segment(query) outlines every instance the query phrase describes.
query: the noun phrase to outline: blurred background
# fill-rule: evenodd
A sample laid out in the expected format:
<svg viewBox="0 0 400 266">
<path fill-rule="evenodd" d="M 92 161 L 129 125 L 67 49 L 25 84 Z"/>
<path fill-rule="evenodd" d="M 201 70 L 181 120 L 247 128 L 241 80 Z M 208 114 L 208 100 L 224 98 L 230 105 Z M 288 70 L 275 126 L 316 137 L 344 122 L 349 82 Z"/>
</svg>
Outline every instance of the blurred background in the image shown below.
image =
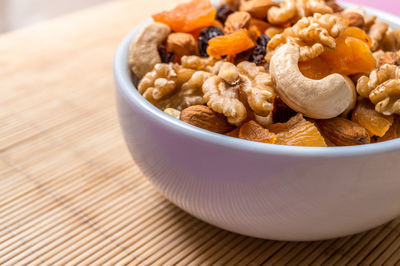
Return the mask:
<svg viewBox="0 0 400 266">
<path fill-rule="evenodd" d="M 49 19 L 81 9 L 105 2 L 109 1 L 111 0 L 0 0 L 0 32 L 8 31 L 22 27 L 31 24 Z M 382 0 L 378 1 L 374 0 L 346 0 L 348 2 L 365 5 L 388 11 L 394 14 L 400 15 L 400 4 L 399 0 Z"/>
<path fill-rule="evenodd" d="M 110 0 L 0 0 L 0 32 L 8 31 L 22 27 L 31 24 L 42 21 L 68 13 L 95 5 Z"/>
</svg>

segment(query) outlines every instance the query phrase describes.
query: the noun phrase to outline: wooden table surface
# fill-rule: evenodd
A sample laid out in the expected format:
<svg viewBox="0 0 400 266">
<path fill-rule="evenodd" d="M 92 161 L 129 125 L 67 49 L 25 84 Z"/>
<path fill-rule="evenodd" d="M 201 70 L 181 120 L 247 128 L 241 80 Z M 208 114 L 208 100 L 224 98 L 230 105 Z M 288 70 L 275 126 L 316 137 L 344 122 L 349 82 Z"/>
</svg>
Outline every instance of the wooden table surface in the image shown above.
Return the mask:
<svg viewBox="0 0 400 266">
<path fill-rule="evenodd" d="M 51 21 L 0 36 L 0 265 L 124 265 L 128 264 L 187 265 L 306 264 L 338 264 L 387 265 L 400 264 L 400 219 L 365 233 L 333 240 L 313 242 L 280 242 L 250 238 L 227 232 L 195 219 L 170 203 L 148 183 L 130 157 L 124 144 L 116 117 L 112 71 L 113 55 L 119 42 L 133 27 L 153 13 L 171 6 L 179 1 L 145 0 L 113 2 Z"/>
</svg>

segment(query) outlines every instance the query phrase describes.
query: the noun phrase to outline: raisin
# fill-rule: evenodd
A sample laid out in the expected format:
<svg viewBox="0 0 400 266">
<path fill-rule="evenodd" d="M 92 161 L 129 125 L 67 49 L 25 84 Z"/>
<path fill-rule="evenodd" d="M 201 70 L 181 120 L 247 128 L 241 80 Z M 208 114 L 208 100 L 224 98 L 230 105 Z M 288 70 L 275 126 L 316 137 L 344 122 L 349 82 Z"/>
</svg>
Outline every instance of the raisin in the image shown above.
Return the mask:
<svg viewBox="0 0 400 266">
<path fill-rule="evenodd" d="M 235 10 L 231 7 L 225 4 L 222 5 L 217 8 L 216 19 L 220 21 L 223 25 L 224 24 L 226 20 L 229 15 L 235 12 Z"/>
<path fill-rule="evenodd" d="M 266 54 L 266 47 L 270 39 L 268 36 L 264 35 L 260 35 L 257 39 L 257 44 L 255 48 L 254 47 L 253 52 L 249 59 L 250 62 L 254 62 L 257 65 L 261 65 L 265 64 L 265 60 L 264 58 Z"/>
<path fill-rule="evenodd" d="M 164 44 L 160 44 L 158 47 L 158 50 L 162 63 L 168 63 L 174 60 L 174 54 L 172 52 L 168 52 L 166 49 L 166 46 Z"/>
<path fill-rule="evenodd" d="M 297 114 L 294 110 L 292 110 L 289 106 L 285 104 L 279 96 L 277 96 L 274 101 L 273 118 L 274 123 L 284 123 Z"/>
<path fill-rule="evenodd" d="M 208 53 L 206 51 L 208 47 L 208 41 L 214 37 L 224 35 L 224 34 L 220 28 L 214 26 L 210 26 L 202 30 L 198 38 L 198 47 L 200 55 L 200 56 L 205 57 L 209 57 Z"/>
</svg>

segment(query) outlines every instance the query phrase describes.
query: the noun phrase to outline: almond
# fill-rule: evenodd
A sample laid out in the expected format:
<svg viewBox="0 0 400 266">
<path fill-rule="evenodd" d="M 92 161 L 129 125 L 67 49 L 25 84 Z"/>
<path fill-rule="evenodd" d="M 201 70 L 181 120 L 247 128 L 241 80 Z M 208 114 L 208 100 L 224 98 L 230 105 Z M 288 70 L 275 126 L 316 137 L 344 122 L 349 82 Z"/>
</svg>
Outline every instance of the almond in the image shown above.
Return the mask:
<svg viewBox="0 0 400 266">
<path fill-rule="evenodd" d="M 338 117 L 333 119 L 323 120 L 317 120 L 317 124 L 323 135 L 327 138 L 334 144 L 338 146 L 346 146 L 355 145 L 366 144 L 370 143 L 370 137 L 367 130 L 363 127 L 356 123 L 344 118 Z"/>
<path fill-rule="evenodd" d="M 249 12 L 252 17 L 264 20 L 267 19 L 267 14 L 269 9 L 274 6 L 279 6 L 277 2 L 270 0 L 249 0 L 251 1 L 243 2 L 240 6 L 240 11 Z"/>
<path fill-rule="evenodd" d="M 344 12 L 344 16 L 349 20 L 349 26 L 352 26 L 357 27 L 362 29 L 363 28 L 365 23 L 364 18 L 362 15 L 356 12 Z"/>
<path fill-rule="evenodd" d="M 208 107 L 203 105 L 195 105 L 187 108 L 182 111 L 180 115 L 180 120 L 187 123 L 197 127 L 201 128 L 217 133 L 225 134 L 226 133 L 233 130 L 235 127 L 229 124 L 225 116 L 221 114 L 215 112 Z"/>
<path fill-rule="evenodd" d="M 241 29 L 248 28 L 250 24 L 251 18 L 250 14 L 246 12 L 235 12 L 231 14 L 230 14 L 227 19 L 225 23 L 224 33 L 229 34 Z"/>
<path fill-rule="evenodd" d="M 196 55 L 197 53 L 197 49 L 196 42 L 193 36 L 193 35 L 186 33 L 172 33 L 168 35 L 166 46 L 168 51 L 172 52 L 176 55 L 178 56 L 191 55 Z"/>
<path fill-rule="evenodd" d="M 334 13 L 338 13 L 343 11 L 343 8 L 334 0 L 325 0 L 326 5 L 330 7 L 333 11 Z"/>
</svg>

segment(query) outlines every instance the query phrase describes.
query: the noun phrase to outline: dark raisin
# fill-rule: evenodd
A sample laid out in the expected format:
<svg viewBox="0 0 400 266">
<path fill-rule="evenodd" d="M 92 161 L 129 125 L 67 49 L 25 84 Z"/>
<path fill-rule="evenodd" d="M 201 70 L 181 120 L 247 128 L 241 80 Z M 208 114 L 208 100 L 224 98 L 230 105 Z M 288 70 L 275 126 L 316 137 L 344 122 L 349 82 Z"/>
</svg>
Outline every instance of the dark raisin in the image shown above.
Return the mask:
<svg viewBox="0 0 400 266">
<path fill-rule="evenodd" d="M 285 103 L 282 100 L 279 96 L 276 96 L 274 100 L 273 119 L 274 123 L 283 123 L 287 122 L 290 118 L 296 115 L 297 113 L 293 110 Z"/>
<path fill-rule="evenodd" d="M 174 54 L 172 52 L 168 52 L 164 44 L 160 44 L 159 46 L 158 44 L 158 50 L 162 63 L 168 63 L 174 60 Z"/>
<path fill-rule="evenodd" d="M 244 51 L 237 54 L 236 53 L 235 60 L 235 64 L 239 64 L 241 62 L 245 61 L 249 61 L 249 58 L 252 54 L 252 49 L 250 49 L 245 51 Z"/>
<path fill-rule="evenodd" d="M 209 56 L 206 51 L 208 46 L 208 41 L 214 37 L 224 35 L 224 34 L 220 28 L 214 26 L 210 26 L 202 30 L 198 38 L 198 47 L 200 55 L 200 56 L 205 57 L 209 57 Z"/>
<path fill-rule="evenodd" d="M 224 24 L 226 20 L 229 15 L 235 12 L 235 10 L 231 7 L 225 4 L 223 4 L 217 8 L 216 19 L 220 21 L 223 25 Z"/>
<path fill-rule="evenodd" d="M 257 44 L 255 48 L 254 47 L 253 52 L 249 59 L 250 62 L 253 62 L 258 65 L 262 65 L 265 64 L 265 60 L 264 58 L 266 54 L 266 47 L 270 39 L 268 36 L 264 35 L 260 35 L 257 39 Z"/>
</svg>

